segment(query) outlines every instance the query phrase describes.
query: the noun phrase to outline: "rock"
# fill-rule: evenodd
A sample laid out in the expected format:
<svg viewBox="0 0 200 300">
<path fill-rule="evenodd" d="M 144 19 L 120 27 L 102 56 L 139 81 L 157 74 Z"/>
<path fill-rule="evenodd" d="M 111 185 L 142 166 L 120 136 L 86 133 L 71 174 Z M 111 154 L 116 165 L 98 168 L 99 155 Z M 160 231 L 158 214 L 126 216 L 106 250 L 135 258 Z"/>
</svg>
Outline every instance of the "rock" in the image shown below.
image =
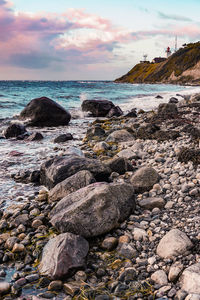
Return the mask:
<svg viewBox="0 0 200 300">
<path fill-rule="evenodd" d="M 200 295 L 198 294 L 190 294 L 184 299 L 187 300 L 200 300 Z"/>
<path fill-rule="evenodd" d="M 123 112 L 119 106 L 114 106 L 116 107 L 111 108 L 107 115 L 106 116 L 107 118 L 118 117 L 123 115 Z"/>
<path fill-rule="evenodd" d="M 172 103 L 177 104 L 179 102 L 177 98 L 175 97 L 171 97 L 169 101 L 169 103 Z"/>
<path fill-rule="evenodd" d="M 136 269 L 132 267 L 128 268 L 126 268 L 120 275 L 118 279 L 119 281 L 126 282 L 130 282 L 135 280 L 136 278 Z"/>
<path fill-rule="evenodd" d="M 21 113 L 19 118 L 24 120 L 28 119 L 28 125 L 31 126 L 38 126 L 42 127 L 47 126 L 55 126 L 68 125 L 69 121 L 70 121 L 71 117 L 70 113 L 64 109 L 64 108 L 54 101 L 46 97 L 40 97 L 42 98 L 38 98 L 31 100 Z"/>
<path fill-rule="evenodd" d="M 83 170 L 87 170 L 91 172 L 97 181 L 107 180 L 111 172 L 111 170 L 100 162 L 100 161 L 77 156 L 64 156 L 62 157 L 56 157 L 47 161 L 41 166 L 40 177 L 41 184 L 45 185 L 49 188 L 53 188 L 55 185 L 78 172 Z"/>
<path fill-rule="evenodd" d="M 170 267 L 168 277 L 169 281 L 173 282 L 176 281 L 183 269 L 183 265 L 179 262 L 176 262 Z"/>
<path fill-rule="evenodd" d="M 83 271 L 80 271 L 76 272 L 75 276 L 75 280 L 80 282 L 81 281 L 86 281 L 87 279 L 87 274 Z"/>
<path fill-rule="evenodd" d="M 147 240 L 148 235 L 147 235 L 146 231 L 140 228 L 134 228 L 132 232 L 134 240 L 138 241 Z"/>
<path fill-rule="evenodd" d="M 19 215 L 15 218 L 13 222 L 13 226 L 17 227 L 21 224 L 23 224 L 25 226 L 27 225 L 29 221 L 29 217 L 28 214 L 22 214 L 20 215 Z"/>
<path fill-rule="evenodd" d="M 153 281 L 161 286 L 164 286 L 168 284 L 168 281 L 166 273 L 162 270 L 159 270 L 155 272 L 151 275 L 151 278 Z"/>
<path fill-rule="evenodd" d="M 28 275 L 24 278 L 28 281 L 27 282 L 31 283 L 36 281 L 39 280 L 39 274 L 31 274 L 29 275 Z"/>
<path fill-rule="evenodd" d="M 160 95 L 158 95 L 154 98 L 158 99 L 162 99 L 164 98 Z"/>
<path fill-rule="evenodd" d="M 176 294 L 175 300 L 184 300 L 186 298 L 187 294 L 187 292 L 183 290 L 179 290 Z"/>
<path fill-rule="evenodd" d="M 150 167 L 143 167 L 141 168 L 135 172 L 135 174 L 131 177 L 130 181 L 137 193 L 138 192 L 142 192 L 149 191 L 153 186 L 155 184 L 159 181 L 159 175 L 156 171 L 156 170 Z"/>
<path fill-rule="evenodd" d="M 21 124 L 15 123 L 10 125 L 9 125 L 5 131 L 4 134 L 6 139 L 10 138 L 17 137 L 20 135 L 22 135 L 27 132 L 25 126 Z"/>
<path fill-rule="evenodd" d="M 113 250 L 117 246 L 118 242 L 117 238 L 113 237 L 107 237 L 109 238 L 105 238 L 102 243 L 101 246 L 102 248 L 109 251 Z"/>
<path fill-rule="evenodd" d="M 155 208 L 156 207 L 160 208 L 160 209 L 164 207 L 165 206 L 165 202 L 163 198 L 159 197 L 159 198 L 157 197 L 155 198 L 146 198 L 142 200 L 140 200 L 138 204 L 140 204 L 138 205 L 144 209 L 151 210 Z"/>
<path fill-rule="evenodd" d="M 95 182 L 95 179 L 93 175 L 88 171 L 82 170 L 84 171 L 79 171 L 79 172 L 69 177 L 63 181 L 57 184 L 54 188 L 50 190 L 48 200 L 51 202 L 58 201 L 70 194 L 90 184 Z"/>
<path fill-rule="evenodd" d="M 81 285 L 81 283 L 77 282 L 67 282 L 69 283 L 64 283 L 63 287 L 64 291 L 67 295 L 71 295 L 72 297 L 79 292 Z"/>
<path fill-rule="evenodd" d="M 20 240 L 16 237 L 11 237 L 7 239 L 5 244 L 5 248 L 9 250 L 12 250 L 15 244 L 16 243 Z"/>
<path fill-rule="evenodd" d="M 97 153 L 106 151 L 111 147 L 105 142 L 104 141 L 96 143 L 94 147 L 93 146 L 93 151 Z"/>
<path fill-rule="evenodd" d="M 20 253 L 25 251 L 25 246 L 22 244 L 15 243 L 12 250 L 13 253 Z"/>
<path fill-rule="evenodd" d="M 31 226 L 36 229 L 42 225 L 43 225 L 43 222 L 41 220 L 37 219 L 36 219 L 32 222 Z"/>
<path fill-rule="evenodd" d="M 106 139 L 105 141 L 108 142 L 113 142 L 117 143 L 120 142 L 124 142 L 129 141 L 134 139 L 133 135 L 126 130 L 124 129 L 120 129 L 122 130 L 116 130 L 109 135 Z"/>
<path fill-rule="evenodd" d="M 196 294 L 200 294 L 200 263 L 197 263 L 190 266 L 184 270 L 180 279 L 181 288 L 187 292 L 189 293 Z"/>
<path fill-rule="evenodd" d="M 101 138 L 105 135 L 105 131 L 101 126 L 100 124 L 95 124 L 95 126 L 93 126 L 87 130 L 87 131 L 86 135 L 87 139 L 93 139 L 97 137 Z"/>
<path fill-rule="evenodd" d="M 124 183 L 94 183 L 71 194 L 59 201 L 50 214 L 50 222 L 55 228 L 61 232 L 70 232 L 77 233 L 85 237 L 91 237 L 100 235 L 108 232 L 117 226 L 118 226 L 119 222 L 123 222 L 135 209 L 135 201 L 134 190 L 131 185 Z"/>
<path fill-rule="evenodd" d="M 112 170 L 112 172 L 116 172 L 121 175 L 122 174 L 126 173 L 128 171 L 133 171 L 134 169 L 131 163 L 128 159 L 121 157 L 115 157 L 105 162 L 104 164 Z"/>
<path fill-rule="evenodd" d="M 169 258 L 176 257 L 180 255 L 186 255 L 188 251 L 193 245 L 185 233 L 177 229 L 172 229 L 162 238 L 157 247 L 157 253 L 160 257 L 165 258 Z"/>
<path fill-rule="evenodd" d="M 172 103 L 161 103 L 163 104 L 159 104 L 158 109 L 158 115 L 174 115 L 178 113 L 178 110 L 176 104 Z"/>
<path fill-rule="evenodd" d="M 57 137 L 54 139 L 54 143 L 63 143 L 69 140 L 72 140 L 73 138 L 73 136 L 69 133 L 65 134 L 62 134 Z"/>
<path fill-rule="evenodd" d="M 125 117 L 132 118 L 136 118 L 137 117 L 136 108 L 132 108 L 134 109 L 130 109 L 132 110 L 128 112 L 125 116 Z"/>
<path fill-rule="evenodd" d="M 89 249 L 89 245 L 87 241 L 82 237 L 78 235 L 75 235 L 71 233 L 65 233 L 61 234 L 54 238 L 49 240 L 49 241 L 45 246 L 43 250 L 41 262 L 39 266 L 39 271 L 41 275 L 47 276 L 52 279 L 60 279 L 68 275 L 75 270 L 84 267 L 85 263 L 85 258 L 87 254 Z"/>
<path fill-rule="evenodd" d="M 10 283 L 6 282 L 0 282 L 0 295 L 3 295 L 9 293 L 11 287 Z"/>
<path fill-rule="evenodd" d="M 137 158 L 138 158 L 138 154 L 139 153 L 135 152 L 129 148 L 127 149 L 122 150 L 116 154 L 116 157 L 120 157 L 130 160 Z"/>
<path fill-rule="evenodd" d="M 118 248 L 117 249 L 118 253 L 123 257 L 128 259 L 132 259 L 137 257 L 138 255 L 137 251 L 133 246 L 128 243 L 122 243 L 124 244 L 119 244 Z"/>
<path fill-rule="evenodd" d="M 111 101 L 105 100 L 87 100 L 83 101 L 81 106 L 82 110 L 83 111 L 90 112 L 92 117 L 104 117 L 108 114 L 111 109 L 115 107 L 115 106 Z"/>
<path fill-rule="evenodd" d="M 62 289 L 63 285 L 62 281 L 58 280 L 54 281 L 53 281 L 49 284 L 48 289 L 49 290 L 54 291 L 58 291 Z"/>
<path fill-rule="evenodd" d="M 44 138 L 42 134 L 39 132 L 35 132 L 31 134 L 26 140 L 27 141 L 39 141 L 43 139 Z"/>
</svg>

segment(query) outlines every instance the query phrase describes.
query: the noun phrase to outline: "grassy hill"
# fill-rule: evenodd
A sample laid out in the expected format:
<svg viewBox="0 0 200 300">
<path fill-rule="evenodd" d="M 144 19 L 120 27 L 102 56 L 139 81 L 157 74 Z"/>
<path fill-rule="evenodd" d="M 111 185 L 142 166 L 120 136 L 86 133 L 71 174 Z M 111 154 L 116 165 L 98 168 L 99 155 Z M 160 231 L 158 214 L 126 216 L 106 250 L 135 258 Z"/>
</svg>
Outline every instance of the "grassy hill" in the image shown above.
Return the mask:
<svg viewBox="0 0 200 300">
<path fill-rule="evenodd" d="M 188 44 L 181 48 L 175 53 L 169 57 L 166 61 L 159 63 L 150 63 L 148 62 L 144 63 L 140 63 L 135 66 L 125 75 L 115 80 L 115 82 L 138 83 L 163 83 L 186 84 L 192 84 L 196 85 L 200 84 L 200 42 Z"/>
</svg>

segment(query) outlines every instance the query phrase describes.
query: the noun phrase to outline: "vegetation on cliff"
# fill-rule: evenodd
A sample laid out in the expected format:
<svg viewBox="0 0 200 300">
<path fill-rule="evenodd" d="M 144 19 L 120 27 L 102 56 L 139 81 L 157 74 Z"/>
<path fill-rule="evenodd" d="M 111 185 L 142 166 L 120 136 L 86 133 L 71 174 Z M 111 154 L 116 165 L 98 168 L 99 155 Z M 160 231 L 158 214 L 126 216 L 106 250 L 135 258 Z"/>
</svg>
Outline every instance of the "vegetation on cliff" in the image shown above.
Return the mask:
<svg viewBox="0 0 200 300">
<path fill-rule="evenodd" d="M 116 82 L 133 83 L 167 83 L 190 84 L 200 84 L 200 42 L 188 44 L 181 48 L 167 59 L 166 61 L 159 63 L 152 63 L 146 62 L 140 63 L 136 65 L 125 75 L 115 80 Z"/>
</svg>

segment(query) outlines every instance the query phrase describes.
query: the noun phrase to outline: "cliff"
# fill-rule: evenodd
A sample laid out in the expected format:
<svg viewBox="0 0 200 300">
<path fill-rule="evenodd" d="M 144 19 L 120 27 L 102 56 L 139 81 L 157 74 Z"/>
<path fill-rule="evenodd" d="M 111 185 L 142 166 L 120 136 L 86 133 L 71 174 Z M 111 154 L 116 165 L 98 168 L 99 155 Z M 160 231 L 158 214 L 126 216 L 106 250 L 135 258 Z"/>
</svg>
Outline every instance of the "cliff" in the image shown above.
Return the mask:
<svg viewBox="0 0 200 300">
<path fill-rule="evenodd" d="M 150 63 L 148 62 L 144 63 L 140 63 L 136 65 L 125 75 L 115 80 L 115 82 L 130 83 L 161 83 L 184 84 L 189 84 L 200 85 L 200 42 L 185 45 L 185 47 L 181 48 L 175 53 L 169 57 L 166 61 L 159 63 Z"/>
</svg>

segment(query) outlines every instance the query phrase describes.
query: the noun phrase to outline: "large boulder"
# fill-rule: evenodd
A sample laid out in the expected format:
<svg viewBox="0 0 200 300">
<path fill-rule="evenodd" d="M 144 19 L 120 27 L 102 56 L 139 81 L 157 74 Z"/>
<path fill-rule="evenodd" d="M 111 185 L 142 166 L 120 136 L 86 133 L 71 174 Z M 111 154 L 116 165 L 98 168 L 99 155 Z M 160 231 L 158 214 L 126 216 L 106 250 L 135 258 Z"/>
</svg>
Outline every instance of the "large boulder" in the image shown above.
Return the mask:
<svg viewBox="0 0 200 300">
<path fill-rule="evenodd" d="M 176 257 L 180 255 L 185 255 L 187 254 L 189 249 L 191 249 L 193 245 L 192 243 L 185 233 L 177 229 L 172 229 L 162 238 L 157 247 L 157 253 L 160 257 L 165 258 L 169 258 Z"/>
<path fill-rule="evenodd" d="M 108 167 L 102 164 L 99 160 L 86 158 L 73 155 L 65 156 L 60 157 L 58 156 L 49 160 L 42 164 L 40 171 L 40 177 L 41 183 L 49 188 L 53 188 L 57 184 L 69 177 L 73 175 L 82 170 L 87 170 L 91 172 L 97 181 L 106 181 L 110 175 L 111 171 Z"/>
<path fill-rule="evenodd" d="M 150 167 L 143 167 L 141 168 L 135 172 L 135 173 L 131 178 L 130 180 L 133 185 L 133 186 L 137 192 L 142 192 L 149 191 L 153 186 L 155 184 L 159 181 L 159 175 L 154 168 Z"/>
<path fill-rule="evenodd" d="M 124 221 L 135 209 L 135 200 L 134 189 L 130 184 L 122 183 L 112 183 L 110 184 L 103 182 L 101 183 L 94 183 L 71 194 L 59 201 L 50 214 L 50 222 L 59 232 L 71 232 L 88 238 L 104 234 L 108 232 L 119 225 L 119 223 Z"/>
<path fill-rule="evenodd" d="M 89 171 L 85 170 L 81 171 L 79 171 L 79 172 L 69 177 L 63 181 L 57 184 L 54 188 L 50 190 L 48 199 L 50 202 L 57 201 L 58 201 L 65 197 L 71 193 L 77 191 L 77 190 L 86 186 L 90 184 L 95 182 L 95 180 L 93 176 Z"/>
<path fill-rule="evenodd" d="M 20 119 L 26 120 L 27 118 L 28 122 L 28 126 L 39 126 L 41 127 L 46 126 L 53 126 L 68 125 L 69 121 L 70 121 L 71 117 L 70 113 L 64 109 L 64 108 L 54 101 L 46 97 L 40 97 L 42 98 L 38 98 L 31 100 L 21 113 L 20 115 Z"/>
<path fill-rule="evenodd" d="M 119 106 L 116 106 L 112 108 L 111 109 L 106 116 L 107 118 L 118 117 L 123 115 L 123 112 Z"/>
<path fill-rule="evenodd" d="M 4 134 L 4 135 L 6 139 L 10 138 L 17 137 L 26 133 L 27 132 L 25 126 L 21 124 L 17 123 L 14 123 L 10 125 L 5 129 Z"/>
<path fill-rule="evenodd" d="M 121 157 L 115 157 L 111 159 L 110 159 L 104 163 L 113 171 L 111 172 L 116 172 L 120 174 L 123 174 L 128 171 L 133 171 L 134 169 L 131 163 L 128 159 Z"/>
<path fill-rule="evenodd" d="M 134 139 L 133 135 L 125 129 L 120 129 L 122 130 L 117 130 L 113 132 L 107 137 L 105 141 L 108 142 L 112 142 L 117 143 L 122 142 L 126 142 Z"/>
<path fill-rule="evenodd" d="M 178 112 L 177 105 L 173 103 L 161 103 L 160 105 L 159 103 L 158 110 L 158 115 L 176 115 Z"/>
<path fill-rule="evenodd" d="M 86 100 L 82 102 L 82 111 L 90 112 L 93 117 L 104 117 L 108 114 L 111 109 L 115 107 L 115 106 L 111 101 L 105 100 Z"/>
<path fill-rule="evenodd" d="M 181 277 L 181 288 L 187 292 L 189 293 L 200 294 L 200 263 L 195 263 L 197 264 L 194 264 L 185 269 Z"/>
<path fill-rule="evenodd" d="M 65 233 L 61 234 L 54 238 L 49 240 L 49 241 L 45 246 L 43 250 L 42 258 L 41 262 L 39 266 L 39 271 L 41 275 L 48 276 L 51 280 L 57 279 L 61 279 L 71 274 L 72 272 L 84 267 L 85 263 L 85 259 L 87 255 L 89 249 L 89 245 L 87 241 L 82 237 L 78 235 L 75 235 L 71 233 Z"/>
</svg>

